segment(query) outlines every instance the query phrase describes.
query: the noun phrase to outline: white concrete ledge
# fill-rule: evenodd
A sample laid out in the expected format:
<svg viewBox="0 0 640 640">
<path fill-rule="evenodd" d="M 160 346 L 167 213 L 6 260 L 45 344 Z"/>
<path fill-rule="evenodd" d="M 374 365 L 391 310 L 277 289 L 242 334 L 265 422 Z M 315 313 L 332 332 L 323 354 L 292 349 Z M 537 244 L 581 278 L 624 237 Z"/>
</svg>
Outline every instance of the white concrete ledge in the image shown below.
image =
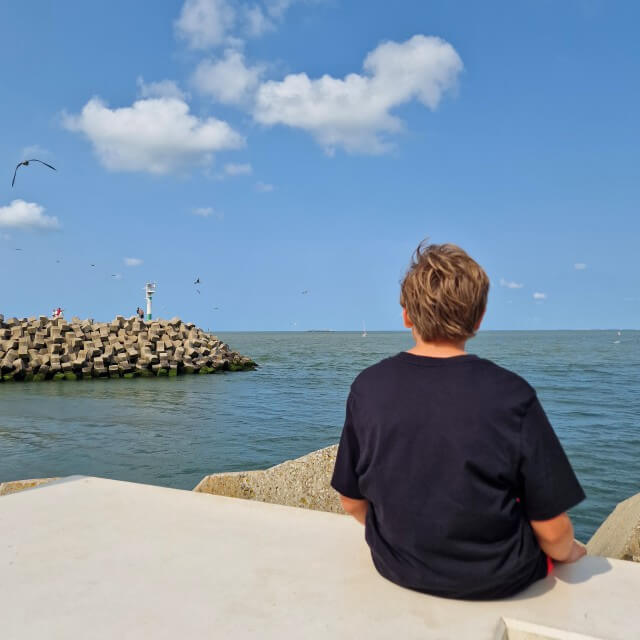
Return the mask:
<svg viewBox="0 0 640 640">
<path fill-rule="evenodd" d="M 272 638 L 389 638 L 519 640 L 526 638 L 597 638 L 619 640 L 639 637 L 640 615 L 636 594 L 640 593 L 640 564 L 589 556 L 577 564 L 558 567 L 553 575 L 513 599 L 484 603 L 460 602 L 440 599 L 402 589 L 379 577 L 372 565 L 361 528 L 354 520 L 335 514 L 96 478 L 74 477 L 0 499 L 0 637 L 7 640 L 133 639 Z"/>
</svg>

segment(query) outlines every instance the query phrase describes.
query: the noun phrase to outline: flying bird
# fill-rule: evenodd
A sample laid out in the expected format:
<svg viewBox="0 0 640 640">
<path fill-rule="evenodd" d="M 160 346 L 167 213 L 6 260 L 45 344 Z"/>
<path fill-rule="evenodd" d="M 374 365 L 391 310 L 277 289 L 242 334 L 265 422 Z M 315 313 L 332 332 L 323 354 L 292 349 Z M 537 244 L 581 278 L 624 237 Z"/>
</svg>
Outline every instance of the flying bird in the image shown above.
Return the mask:
<svg viewBox="0 0 640 640">
<path fill-rule="evenodd" d="M 303 295 L 304 295 L 308 294 L 308 290 L 304 290 L 300 293 Z"/>
<path fill-rule="evenodd" d="M 11 187 L 13 187 L 15 182 L 17 171 L 19 167 L 23 166 L 27 167 L 30 162 L 38 162 L 46 166 L 55 171 L 57 171 L 57 169 L 51 165 L 43 161 L 33 158 L 35 159 L 25 160 L 17 164 L 15 169 Z"/>
<path fill-rule="evenodd" d="M 199 277 L 194 281 L 194 285 L 200 284 L 200 279 Z"/>
<path fill-rule="evenodd" d="M 199 289 L 196 289 L 196 291 L 199 295 L 201 293 Z"/>
<path fill-rule="evenodd" d="M 95 268 L 96 265 L 94 264 L 89 265 L 94 268 Z"/>
</svg>

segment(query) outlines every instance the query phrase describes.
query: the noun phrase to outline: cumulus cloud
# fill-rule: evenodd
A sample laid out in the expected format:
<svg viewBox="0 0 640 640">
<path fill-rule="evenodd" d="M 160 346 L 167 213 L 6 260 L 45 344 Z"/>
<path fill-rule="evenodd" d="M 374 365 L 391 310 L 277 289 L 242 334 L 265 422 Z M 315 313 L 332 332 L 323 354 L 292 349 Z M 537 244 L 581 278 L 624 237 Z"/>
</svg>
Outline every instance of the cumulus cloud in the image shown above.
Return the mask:
<svg viewBox="0 0 640 640">
<path fill-rule="evenodd" d="M 542 292 L 534 292 L 533 294 L 533 298 L 536 300 L 543 300 L 547 299 L 547 294 Z"/>
<path fill-rule="evenodd" d="M 264 65 L 246 66 L 244 56 L 240 51 L 229 49 L 224 52 L 224 57 L 219 59 L 204 60 L 199 63 L 192 77 L 192 81 L 199 92 L 210 96 L 215 100 L 225 104 L 242 104 L 248 102 L 252 97 L 264 72 Z"/>
<path fill-rule="evenodd" d="M 254 38 L 274 30 L 277 24 L 282 21 L 286 12 L 291 5 L 301 0 L 266 0 L 263 4 L 257 3 L 240 5 L 228 0 L 186 0 L 174 25 L 177 36 L 186 42 L 190 48 L 200 50 L 229 45 L 242 46 L 243 42 L 242 37 Z"/>
<path fill-rule="evenodd" d="M 140 266 L 143 262 L 143 260 L 139 258 L 131 257 L 125 257 L 124 260 L 124 264 L 129 267 L 133 267 Z"/>
<path fill-rule="evenodd" d="M 506 279 L 502 278 L 500 280 L 500 286 L 502 286 L 511 289 L 519 289 L 523 287 L 524 286 L 522 283 L 518 283 L 513 281 L 507 281 Z"/>
<path fill-rule="evenodd" d="M 252 165 L 248 163 L 240 164 L 229 163 L 224 166 L 224 173 L 229 176 L 250 175 L 253 173 Z"/>
<path fill-rule="evenodd" d="M 301 0 L 266 0 L 267 10 L 270 15 L 275 18 L 282 18 L 284 14 L 289 8 L 292 5 Z"/>
<path fill-rule="evenodd" d="M 364 62 L 362 74 L 352 73 L 341 79 L 326 75 L 318 79 L 311 79 L 304 73 L 287 75 L 282 81 L 270 81 L 262 83 L 257 92 L 253 117 L 258 122 L 268 126 L 280 124 L 308 131 L 330 154 L 339 146 L 352 153 L 382 153 L 392 147 L 385 136 L 400 131 L 404 123 L 391 113 L 392 109 L 415 99 L 431 110 L 436 109 L 444 93 L 456 87 L 458 76 L 463 68 L 462 60 L 450 44 L 436 37 L 417 35 L 402 43 L 385 42 L 368 54 Z"/>
<path fill-rule="evenodd" d="M 181 90 L 175 82 L 171 80 L 165 79 L 157 82 L 145 83 L 144 78 L 139 76 L 136 81 L 138 88 L 138 93 L 141 98 L 176 98 L 182 100 L 187 99 L 187 94 Z"/>
<path fill-rule="evenodd" d="M 179 37 L 186 41 L 189 47 L 195 49 L 206 49 L 228 43 L 231 32 L 236 22 L 236 13 L 232 4 L 226 0 L 186 0 L 175 23 L 176 32 Z"/>
<path fill-rule="evenodd" d="M 156 174 L 164 174 L 188 165 L 209 163 L 213 152 L 238 148 L 244 145 L 244 138 L 223 121 L 212 117 L 202 119 L 189 113 L 189 107 L 184 100 L 173 97 L 150 98 L 138 100 L 128 107 L 110 109 L 100 98 L 94 97 L 86 103 L 79 115 L 64 115 L 63 124 L 67 129 L 84 134 L 90 141 L 102 164 L 110 170 L 133 171 L 144 171 Z"/>
<path fill-rule="evenodd" d="M 255 187 L 257 191 L 265 193 L 267 192 L 271 192 L 274 190 L 274 186 L 271 184 L 260 181 L 256 183 Z"/>
<path fill-rule="evenodd" d="M 271 31 L 275 29 L 275 24 L 265 13 L 259 5 L 255 5 L 251 7 L 245 7 L 244 12 L 244 20 L 246 32 L 249 37 L 257 37 L 262 35 L 266 32 Z"/>
<path fill-rule="evenodd" d="M 587 264 L 583 263 L 575 263 L 574 265 L 574 269 L 579 270 L 584 270 L 587 268 Z"/>
<path fill-rule="evenodd" d="M 53 231 L 59 229 L 60 225 L 57 217 L 44 215 L 45 208 L 38 204 L 24 201 L 20 199 L 15 199 L 9 205 L 0 207 L 0 227 L 13 228 L 27 230 Z"/>
</svg>

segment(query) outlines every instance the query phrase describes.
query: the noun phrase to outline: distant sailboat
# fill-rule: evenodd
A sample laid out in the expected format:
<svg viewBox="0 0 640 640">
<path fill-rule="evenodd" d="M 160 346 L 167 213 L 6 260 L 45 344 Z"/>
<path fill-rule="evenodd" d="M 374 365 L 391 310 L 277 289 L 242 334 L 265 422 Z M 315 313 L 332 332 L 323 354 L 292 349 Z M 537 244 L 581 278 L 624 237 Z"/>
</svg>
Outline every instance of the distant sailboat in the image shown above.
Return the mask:
<svg viewBox="0 0 640 640">
<path fill-rule="evenodd" d="M 367 333 L 366 328 L 364 321 L 363 322 L 363 330 L 362 337 L 367 337 Z"/>
</svg>

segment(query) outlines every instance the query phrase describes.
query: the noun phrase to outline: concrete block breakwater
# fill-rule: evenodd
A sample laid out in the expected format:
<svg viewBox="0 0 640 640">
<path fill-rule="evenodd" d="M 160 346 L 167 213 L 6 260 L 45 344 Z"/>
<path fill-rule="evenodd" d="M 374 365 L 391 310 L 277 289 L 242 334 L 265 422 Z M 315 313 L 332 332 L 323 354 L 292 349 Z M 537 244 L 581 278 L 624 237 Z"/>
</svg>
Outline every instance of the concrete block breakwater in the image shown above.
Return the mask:
<svg viewBox="0 0 640 640">
<path fill-rule="evenodd" d="M 252 370 L 257 366 L 254 361 L 232 350 L 215 336 L 179 319 L 148 321 L 118 316 L 111 322 L 103 323 L 74 318 L 69 323 L 63 318 L 50 319 L 44 316 L 19 319 L 11 318 L 6 320 L 0 313 L 0 378 L 1 382 L 41 380 L 74 380 L 86 378 L 172 376 L 191 373 L 205 374 L 220 371 Z"/>
</svg>

